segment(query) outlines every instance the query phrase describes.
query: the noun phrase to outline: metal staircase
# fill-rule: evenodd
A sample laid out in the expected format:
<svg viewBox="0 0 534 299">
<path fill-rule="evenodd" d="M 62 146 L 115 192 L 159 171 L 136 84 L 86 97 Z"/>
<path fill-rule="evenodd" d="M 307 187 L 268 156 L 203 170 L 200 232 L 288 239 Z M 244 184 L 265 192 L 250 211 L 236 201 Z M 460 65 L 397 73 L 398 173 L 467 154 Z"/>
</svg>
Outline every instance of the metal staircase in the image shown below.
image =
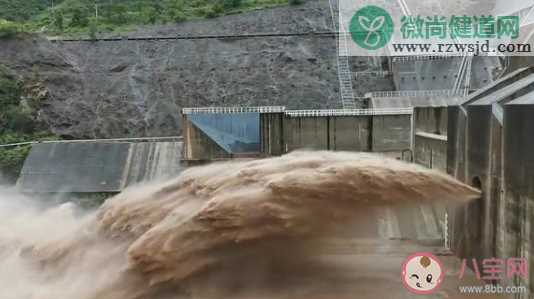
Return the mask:
<svg viewBox="0 0 534 299">
<path fill-rule="evenodd" d="M 352 80 L 352 75 L 349 58 L 348 47 L 348 41 L 349 35 L 343 27 L 340 28 L 339 24 L 343 22 L 339 13 L 339 0 L 329 0 L 330 7 L 333 25 L 334 30 L 338 33 L 337 54 L 338 76 L 340 87 L 340 95 L 343 109 L 354 109 L 358 108 L 355 101 Z"/>
<path fill-rule="evenodd" d="M 472 66 L 473 56 L 469 55 L 464 55 L 462 58 L 456 80 L 453 87 L 453 92 L 461 92 L 461 95 L 465 97 L 469 94 L 469 92 L 471 81 Z"/>
</svg>

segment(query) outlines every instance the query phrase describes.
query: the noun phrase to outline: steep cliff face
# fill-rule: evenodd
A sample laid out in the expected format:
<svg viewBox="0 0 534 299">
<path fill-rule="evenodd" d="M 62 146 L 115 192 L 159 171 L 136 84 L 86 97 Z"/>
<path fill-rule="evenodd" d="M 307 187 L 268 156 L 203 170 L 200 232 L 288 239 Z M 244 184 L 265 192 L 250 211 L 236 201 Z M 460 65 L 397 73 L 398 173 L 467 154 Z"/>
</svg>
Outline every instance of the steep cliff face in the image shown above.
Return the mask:
<svg viewBox="0 0 534 299">
<path fill-rule="evenodd" d="M 308 35 L 234 38 L 214 38 L 167 40 L 131 40 L 88 42 L 50 42 L 34 37 L 28 37 L 0 41 L 0 62 L 20 73 L 38 72 L 49 91 L 49 96 L 43 103 L 40 116 L 56 134 L 78 138 L 87 137 L 163 136 L 181 134 L 179 112 L 182 107 L 246 105 L 284 105 L 291 108 L 333 108 L 339 106 L 335 36 Z M 309 33 L 330 31 L 331 18 L 327 0 L 309 1 L 303 6 L 291 6 L 169 26 L 140 29 L 130 36 L 219 35 Z"/>
</svg>

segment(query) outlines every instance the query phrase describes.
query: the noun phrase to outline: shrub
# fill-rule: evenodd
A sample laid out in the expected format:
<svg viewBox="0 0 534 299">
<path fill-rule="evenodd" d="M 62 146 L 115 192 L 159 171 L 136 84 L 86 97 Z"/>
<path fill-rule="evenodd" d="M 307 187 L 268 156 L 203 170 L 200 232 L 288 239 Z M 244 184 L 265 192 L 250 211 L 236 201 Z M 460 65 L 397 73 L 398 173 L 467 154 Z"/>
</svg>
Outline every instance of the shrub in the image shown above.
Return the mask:
<svg viewBox="0 0 534 299">
<path fill-rule="evenodd" d="M 54 27 L 61 32 L 64 30 L 64 17 L 62 12 L 58 10 L 55 10 L 52 16 Z"/>
<path fill-rule="evenodd" d="M 242 0 L 223 0 L 223 5 L 225 9 L 230 9 L 240 7 L 242 3 Z"/>
<path fill-rule="evenodd" d="M 33 132 L 35 128 L 35 124 L 31 113 L 22 108 L 20 105 L 16 106 L 12 105 L 7 107 L 0 115 L 1 122 L 4 124 L 4 129 L 22 132 L 28 134 Z"/>
<path fill-rule="evenodd" d="M 292 5 L 299 5 L 304 3 L 304 0 L 289 0 L 289 4 Z"/>
<path fill-rule="evenodd" d="M 76 7 L 72 9 L 72 16 L 70 24 L 71 27 L 87 27 L 89 24 L 89 20 L 88 13 L 85 9 L 78 7 Z"/>
<path fill-rule="evenodd" d="M 21 83 L 12 76 L 7 73 L 7 70 L 0 66 L 0 107 L 7 107 L 7 105 L 18 105 L 20 101 L 21 91 Z"/>
<path fill-rule="evenodd" d="M 23 79 L 12 75 L 13 71 L 0 64 L 0 144 L 18 143 L 35 140 L 56 139 L 53 135 L 47 132 L 36 132 L 41 124 L 36 118 L 38 108 L 40 99 L 44 95 L 38 74 L 39 71 L 37 67 L 32 68 L 33 75 Z M 30 148 L 29 146 L 16 146 L 18 147 L 0 148 L 0 173 L 2 173 L 2 177 L 10 183 L 16 182 Z"/>
<path fill-rule="evenodd" d="M 168 20 L 172 21 L 173 22 L 182 22 L 186 20 L 187 18 L 184 7 L 182 4 L 178 3 L 169 8 L 168 11 L 167 16 L 168 14 Z"/>
<path fill-rule="evenodd" d="M 8 38 L 13 36 L 17 34 L 20 30 L 20 26 L 16 23 L 9 21 L 1 19 L 0 20 L 0 38 Z"/>
<path fill-rule="evenodd" d="M 224 9 L 225 11 L 223 4 L 219 3 L 215 4 L 212 8 L 212 9 L 215 14 L 215 16 L 218 16 L 224 13 Z"/>
<path fill-rule="evenodd" d="M 197 15 L 201 17 L 212 18 L 216 17 L 218 16 L 220 12 L 219 11 L 221 6 L 217 7 L 217 8 L 214 6 L 205 6 L 207 7 L 202 7 L 198 8 L 195 10 Z"/>
<path fill-rule="evenodd" d="M 118 4 L 116 5 L 110 6 L 110 14 L 111 12 L 110 19 L 111 23 L 118 25 L 122 25 L 127 23 L 128 21 L 128 6 L 122 4 Z"/>
<path fill-rule="evenodd" d="M 16 183 L 21 171 L 25 160 L 30 152 L 31 146 L 27 145 L 20 146 L 5 148 L 0 148 L 0 171 L 2 174 L 3 179 L 7 180 L 8 183 Z M 57 138 L 51 134 L 46 132 L 37 133 L 28 135 L 11 132 L 5 132 L 0 135 L 0 144 L 5 144 L 25 142 L 37 140 L 55 140 Z"/>
<path fill-rule="evenodd" d="M 25 160 L 28 155 L 30 150 L 30 146 L 21 146 L 7 149 L 0 149 L 0 170 L 2 174 L 8 183 L 15 183 L 22 169 Z"/>
<path fill-rule="evenodd" d="M 98 22 L 96 18 L 91 18 L 89 28 L 89 35 L 90 39 L 95 40 L 97 39 L 98 25 L 97 21 Z"/>
<path fill-rule="evenodd" d="M 143 23 L 148 24 L 156 24 L 156 23 L 160 16 L 158 10 L 152 6 L 145 6 L 141 11 L 141 18 L 143 22 Z"/>
<path fill-rule="evenodd" d="M 187 20 L 187 17 L 184 12 L 180 11 L 176 11 L 172 14 L 171 19 L 171 20 L 177 23 L 182 22 Z"/>
</svg>

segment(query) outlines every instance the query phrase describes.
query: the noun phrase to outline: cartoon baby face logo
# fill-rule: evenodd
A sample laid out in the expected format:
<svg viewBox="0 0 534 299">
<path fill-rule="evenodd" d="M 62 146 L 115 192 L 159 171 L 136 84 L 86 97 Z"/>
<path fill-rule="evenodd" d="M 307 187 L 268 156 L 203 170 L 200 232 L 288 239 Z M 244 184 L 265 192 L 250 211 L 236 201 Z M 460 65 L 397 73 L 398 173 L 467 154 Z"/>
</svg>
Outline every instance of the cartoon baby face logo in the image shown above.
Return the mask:
<svg viewBox="0 0 534 299">
<path fill-rule="evenodd" d="M 418 252 L 410 256 L 403 262 L 401 278 L 405 287 L 411 292 L 417 294 L 431 294 L 437 291 L 443 280 L 444 274 L 444 270 L 440 261 L 433 254 L 422 252 Z"/>
</svg>

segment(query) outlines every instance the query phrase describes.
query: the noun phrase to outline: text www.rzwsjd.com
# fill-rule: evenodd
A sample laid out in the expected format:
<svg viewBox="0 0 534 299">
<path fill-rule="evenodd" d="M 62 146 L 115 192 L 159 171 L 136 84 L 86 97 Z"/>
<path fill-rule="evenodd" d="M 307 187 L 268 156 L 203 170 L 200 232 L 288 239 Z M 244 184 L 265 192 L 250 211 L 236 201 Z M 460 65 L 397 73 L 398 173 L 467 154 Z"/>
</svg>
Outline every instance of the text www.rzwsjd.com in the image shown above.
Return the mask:
<svg viewBox="0 0 534 299">
<path fill-rule="evenodd" d="M 532 44 L 512 43 L 508 44 L 504 43 L 498 44 L 492 47 L 488 41 L 482 43 L 477 41 L 476 43 L 393 43 L 392 48 L 396 54 L 408 54 L 412 53 L 425 54 L 469 53 L 475 55 L 491 53 L 532 53 Z"/>
</svg>

